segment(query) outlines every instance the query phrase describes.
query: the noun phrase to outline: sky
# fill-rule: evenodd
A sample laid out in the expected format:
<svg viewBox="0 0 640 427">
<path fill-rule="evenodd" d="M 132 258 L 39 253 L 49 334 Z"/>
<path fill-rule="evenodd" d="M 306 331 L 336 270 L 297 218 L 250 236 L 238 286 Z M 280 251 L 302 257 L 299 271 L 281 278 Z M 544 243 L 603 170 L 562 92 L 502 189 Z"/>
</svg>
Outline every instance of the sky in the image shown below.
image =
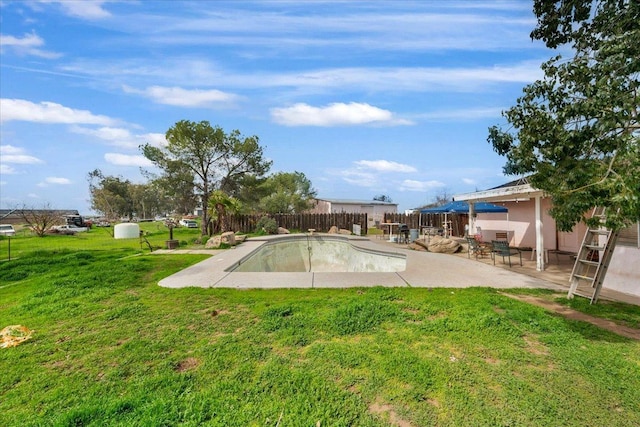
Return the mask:
<svg viewBox="0 0 640 427">
<path fill-rule="evenodd" d="M 95 169 L 137 183 L 146 182 L 140 169 L 155 170 L 138 148 L 145 143 L 163 145 L 165 132 L 179 120 L 206 121 L 229 132 L 237 129 L 245 136 L 258 136 L 266 158 L 273 162 L 270 172 L 303 172 L 321 199 L 369 200 L 384 194 L 397 204 L 400 212 L 430 203 L 437 197 L 488 189 L 514 179 L 501 173 L 506 159 L 497 155 L 487 141 L 489 126 L 508 126 L 501 112 L 514 105 L 524 86 L 543 76 L 540 65 L 554 54 L 529 36 L 536 23 L 530 1 L 180 1 L 0 0 L 0 208 L 18 207 L 76 209 L 83 214 L 92 214 L 87 174 Z"/>
</svg>

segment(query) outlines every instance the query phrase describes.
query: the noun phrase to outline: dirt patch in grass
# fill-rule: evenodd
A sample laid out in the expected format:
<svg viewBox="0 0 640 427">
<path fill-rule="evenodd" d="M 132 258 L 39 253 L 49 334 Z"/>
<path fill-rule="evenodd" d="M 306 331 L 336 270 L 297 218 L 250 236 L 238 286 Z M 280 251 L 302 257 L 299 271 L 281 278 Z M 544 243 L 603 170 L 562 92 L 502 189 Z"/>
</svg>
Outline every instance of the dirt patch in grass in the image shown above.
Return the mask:
<svg viewBox="0 0 640 427">
<path fill-rule="evenodd" d="M 435 398 L 431 398 L 427 399 L 427 401 L 428 403 L 436 408 L 440 408 L 441 406 L 441 404 L 439 400 Z"/>
<path fill-rule="evenodd" d="M 525 335 L 523 338 L 527 346 L 527 350 L 531 353 L 535 355 L 548 355 L 548 350 L 543 344 L 539 342 L 537 336 L 533 335 Z"/>
<path fill-rule="evenodd" d="M 493 310 L 498 314 L 503 314 L 507 311 L 502 308 L 495 306 L 493 306 Z"/>
<path fill-rule="evenodd" d="M 497 365 L 501 363 L 501 361 L 497 359 L 489 357 L 488 357 L 483 360 L 488 364 L 493 365 Z"/>
<path fill-rule="evenodd" d="M 542 298 L 530 295 L 519 295 L 500 293 L 502 295 L 538 306 L 558 314 L 569 319 L 587 322 L 601 328 L 630 339 L 640 340 L 640 329 L 637 329 L 618 324 L 610 320 L 592 316 L 572 309 L 552 301 Z"/>
<path fill-rule="evenodd" d="M 198 359 L 191 357 L 188 358 L 181 361 L 176 365 L 175 370 L 177 372 L 184 372 L 195 369 L 199 366 L 200 362 Z"/>
<path fill-rule="evenodd" d="M 369 406 L 369 411 L 374 414 L 379 415 L 385 414 L 388 419 L 389 425 L 399 427 L 413 427 L 413 425 L 408 421 L 401 418 L 395 411 L 391 405 L 376 402 Z"/>
</svg>

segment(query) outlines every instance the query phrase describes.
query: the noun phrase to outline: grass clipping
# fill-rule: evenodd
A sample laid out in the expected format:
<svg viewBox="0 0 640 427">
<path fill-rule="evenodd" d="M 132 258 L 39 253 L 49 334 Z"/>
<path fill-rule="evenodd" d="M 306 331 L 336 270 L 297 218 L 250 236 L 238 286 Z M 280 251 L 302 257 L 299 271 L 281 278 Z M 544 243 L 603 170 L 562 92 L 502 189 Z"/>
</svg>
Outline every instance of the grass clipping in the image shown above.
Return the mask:
<svg viewBox="0 0 640 427">
<path fill-rule="evenodd" d="M 11 325 L 6 327 L 0 331 L 0 348 L 7 348 L 16 346 L 27 340 L 31 338 L 32 334 L 32 331 L 26 327 L 21 325 Z"/>
</svg>

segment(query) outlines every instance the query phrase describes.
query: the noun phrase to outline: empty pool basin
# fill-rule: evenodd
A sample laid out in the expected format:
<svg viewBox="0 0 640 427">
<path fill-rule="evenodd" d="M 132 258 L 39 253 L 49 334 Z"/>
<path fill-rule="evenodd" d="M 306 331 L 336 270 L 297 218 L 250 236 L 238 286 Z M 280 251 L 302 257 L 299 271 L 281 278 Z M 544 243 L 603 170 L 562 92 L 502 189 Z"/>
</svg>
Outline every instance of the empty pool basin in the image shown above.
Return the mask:
<svg viewBox="0 0 640 427">
<path fill-rule="evenodd" d="M 339 236 L 297 235 L 283 237 L 267 242 L 232 266 L 226 271 L 241 272 L 395 272 L 404 271 L 406 267 L 406 255 L 398 253 L 367 249 L 357 246 L 354 242 Z"/>
</svg>

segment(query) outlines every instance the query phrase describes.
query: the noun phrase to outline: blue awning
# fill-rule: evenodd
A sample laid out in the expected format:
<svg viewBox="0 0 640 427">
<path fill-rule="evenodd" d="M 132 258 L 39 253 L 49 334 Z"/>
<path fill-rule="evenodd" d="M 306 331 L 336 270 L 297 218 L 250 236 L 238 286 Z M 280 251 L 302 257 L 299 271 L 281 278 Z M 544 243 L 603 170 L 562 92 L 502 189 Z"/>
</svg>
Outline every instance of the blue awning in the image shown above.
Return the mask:
<svg viewBox="0 0 640 427">
<path fill-rule="evenodd" d="M 453 201 L 444 205 L 432 208 L 427 208 L 419 210 L 422 213 L 469 213 L 469 204 L 465 201 Z M 486 202 L 476 202 L 474 205 L 474 212 L 479 213 L 505 213 L 509 211 L 506 207 L 493 204 Z"/>
</svg>

